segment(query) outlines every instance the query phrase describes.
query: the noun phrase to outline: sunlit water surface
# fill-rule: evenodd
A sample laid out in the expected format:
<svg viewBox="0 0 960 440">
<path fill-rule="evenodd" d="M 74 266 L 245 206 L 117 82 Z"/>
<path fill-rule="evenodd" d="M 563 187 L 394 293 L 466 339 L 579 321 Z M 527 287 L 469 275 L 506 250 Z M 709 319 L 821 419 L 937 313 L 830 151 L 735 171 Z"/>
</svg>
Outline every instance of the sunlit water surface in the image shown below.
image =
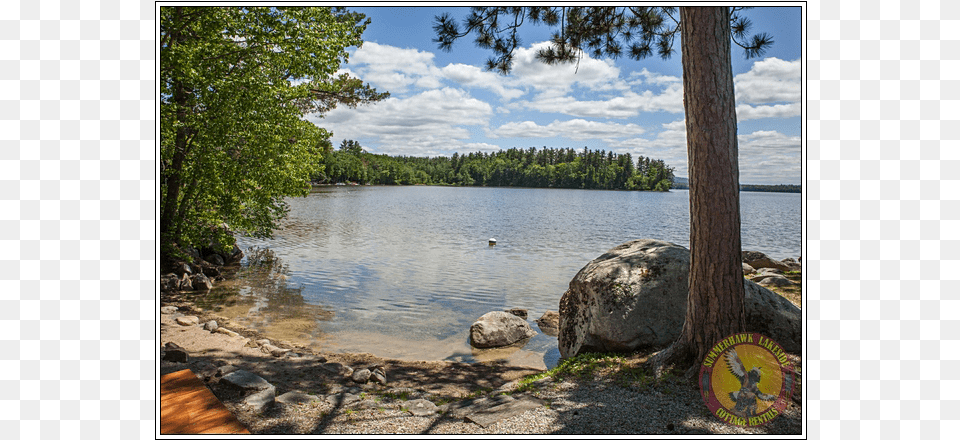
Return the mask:
<svg viewBox="0 0 960 440">
<path fill-rule="evenodd" d="M 498 350 L 476 350 L 469 345 L 469 326 L 486 312 L 517 307 L 528 309 L 530 325 L 539 332 L 534 320 L 548 310 L 558 310 L 559 300 L 571 279 L 584 265 L 614 246 L 637 238 L 657 238 L 689 247 L 688 191 L 678 189 L 667 193 L 544 189 L 423 187 L 319 187 L 304 198 L 290 199 L 291 212 L 272 240 L 240 238 L 239 243 L 246 253 L 244 268 L 236 280 L 222 283 L 201 300 L 204 306 L 275 338 L 336 352 L 368 352 L 382 357 L 413 360 L 448 360 L 472 362 L 502 358 L 510 364 L 552 368 L 558 360 L 557 338 L 540 333 L 521 346 Z M 743 249 L 763 251 L 777 260 L 801 255 L 801 194 L 742 192 L 741 196 Z M 497 246 L 488 246 L 488 238 L 497 238 Z"/>
</svg>

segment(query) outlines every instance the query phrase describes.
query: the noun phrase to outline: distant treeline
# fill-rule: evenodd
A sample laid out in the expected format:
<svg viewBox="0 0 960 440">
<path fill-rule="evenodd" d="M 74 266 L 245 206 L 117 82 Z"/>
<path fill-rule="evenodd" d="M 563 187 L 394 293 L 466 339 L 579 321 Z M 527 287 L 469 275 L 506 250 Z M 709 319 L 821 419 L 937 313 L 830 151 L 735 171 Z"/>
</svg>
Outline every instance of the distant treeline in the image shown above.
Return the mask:
<svg viewBox="0 0 960 440">
<path fill-rule="evenodd" d="M 796 193 L 802 193 L 802 185 L 785 185 L 787 184 L 769 185 L 740 184 L 740 191 L 769 192 Z M 677 179 L 673 186 L 674 189 L 690 189 L 686 179 Z"/>
<path fill-rule="evenodd" d="M 661 160 L 640 156 L 635 161 L 630 154 L 620 154 L 598 150 L 564 148 L 520 149 L 514 148 L 489 153 L 479 152 L 462 155 L 456 153 L 451 157 L 423 157 L 391 156 L 367 153 L 356 141 L 344 140 L 339 149 L 335 151 L 330 148 L 322 155 L 322 173 L 313 177 L 315 182 L 327 184 L 353 182 L 361 184 L 404 185 L 426 184 L 433 185 L 607 189 L 668 191 L 671 187 L 675 171 Z"/>
</svg>

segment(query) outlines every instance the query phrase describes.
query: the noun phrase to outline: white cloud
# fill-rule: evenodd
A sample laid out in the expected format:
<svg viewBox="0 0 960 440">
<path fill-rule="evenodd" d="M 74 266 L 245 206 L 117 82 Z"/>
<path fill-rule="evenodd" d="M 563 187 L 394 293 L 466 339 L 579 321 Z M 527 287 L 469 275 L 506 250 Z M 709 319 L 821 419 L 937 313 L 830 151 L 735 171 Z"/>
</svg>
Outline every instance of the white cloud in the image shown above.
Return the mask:
<svg viewBox="0 0 960 440">
<path fill-rule="evenodd" d="M 800 116 L 801 112 L 801 106 L 799 102 L 787 104 L 765 105 L 752 106 L 747 104 L 738 104 L 736 108 L 738 121 L 767 118 L 786 118 Z"/>
<path fill-rule="evenodd" d="M 499 95 L 503 99 L 508 100 L 519 97 L 525 94 L 524 90 L 506 87 L 510 83 L 516 83 L 513 79 L 499 75 L 493 72 L 483 70 L 478 67 L 464 64 L 457 63 L 447 65 L 441 69 L 442 74 L 445 78 L 464 86 L 484 88 L 488 89 Z"/>
<path fill-rule="evenodd" d="M 682 85 L 675 82 L 659 93 L 648 90 L 639 93 L 628 91 L 619 96 L 605 100 L 581 100 L 568 96 L 539 95 L 531 101 L 520 103 L 524 107 L 546 113 L 558 113 L 581 117 L 616 118 L 624 118 L 637 116 L 641 112 L 658 112 L 683 113 Z"/>
<path fill-rule="evenodd" d="M 487 125 L 493 111 L 491 105 L 472 97 L 461 89 L 443 88 L 425 91 L 407 98 L 391 97 L 374 105 L 361 106 L 355 109 L 337 108 L 323 118 L 311 117 L 311 121 L 334 132 L 333 143 L 337 144 L 342 139 L 352 139 L 357 140 L 379 153 L 411 155 L 438 155 L 443 151 L 455 149 L 464 144 L 462 140 L 471 138 L 471 132 L 467 127 L 482 127 Z"/>
<path fill-rule="evenodd" d="M 663 86 L 678 83 L 682 83 L 682 78 L 651 72 L 648 69 L 644 68 L 638 72 L 631 72 L 629 76 L 632 78 L 638 78 L 638 79 L 630 81 L 630 85 L 649 84 Z"/>
<path fill-rule="evenodd" d="M 738 103 L 766 104 L 782 102 L 797 103 L 801 100 L 801 64 L 799 59 L 792 61 L 785 61 L 774 57 L 755 62 L 750 71 L 737 75 L 734 79 L 736 94 Z"/>
<path fill-rule="evenodd" d="M 350 57 L 348 66 L 355 70 L 358 77 L 373 85 L 379 90 L 384 90 L 395 94 L 406 92 L 409 87 L 414 86 L 424 88 L 437 88 L 442 86 L 439 80 L 442 71 L 434 65 L 434 54 L 414 49 L 406 49 L 369 42 L 365 42 L 362 47 L 356 50 Z"/>
<path fill-rule="evenodd" d="M 619 77 L 620 69 L 616 67 L 614 61 L 609 59 L 602 60 L 591 58 L 585 54 L 578 62 L 549 65 L 537 59 L 536 54 L 539 49 L 548 47 L 551 43 L 547 42 L 539 42 L 527 48 L 519 48 L 515 50 L 511 74 L 520 83 L 529 85 L 543 94 L 552 95 L 563 95 L 570 91 L 574 85 L 592 90 L 625 90 L 629 87 Z"/>
<path fill-rule="evenodd" d="M 557 137 L 563 137 L 575 140 L 582 140 L 601 139 L 606 140 L 641 135 L 646 131 L 636 124 L 623 124 L 588 121 L 580 119 L 566 121 L 560 121 L 556 120 L 546 125 L 540 125 L 532 121 L 512 122 L 502 125 L 489 133 L 490 136 L 503 138 L 516 137 L 524 138 L 531 137 L 540 137 L 544 138 Z"/>
</svg>

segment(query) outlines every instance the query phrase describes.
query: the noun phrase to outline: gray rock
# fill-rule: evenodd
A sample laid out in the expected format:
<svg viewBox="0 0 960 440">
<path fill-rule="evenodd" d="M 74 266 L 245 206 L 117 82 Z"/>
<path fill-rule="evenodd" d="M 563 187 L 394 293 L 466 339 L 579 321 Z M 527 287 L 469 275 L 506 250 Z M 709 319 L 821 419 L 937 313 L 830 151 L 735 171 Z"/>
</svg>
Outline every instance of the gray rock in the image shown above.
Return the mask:
<svg viewBox="0 0 960 440">
<path fill-rule="evenodd" d="M 182 276 L 183 274 L 192 275 L 193 271 L 190 265 L 186 262 L 180 262 L 174 265 L 174 271 L 178 276 Z"/>
<path fill-rule="evenodd" d="M 522 319 L 526 320 L 528 317 L 528 313 L 527 309 L 519 308 L 512 308 L 504 311 L 507 313 L 509 313 L 514 315 Z"/>
<path fill-rule="evenodd" d="M 194 290 L 190 276 L 187 274 L 183 274 L 179 282 L 179 290 L 184 291 Z"/>
<path fill-rule="evenodd" d="M 263 391 L 274 386 L 261 377 L 245 370 L 237 370 L 223 376 L 220 381 L 221 384 L 225 384 L 243 393 Z"/>
<path fill-rule="evenodd" d="M 781 277 L 784 273 L 782 270 L 774 268 L 762 268 L 758 270 L 755 272 L 759 275 L 781 275 Z"/>
<path fill-rule="evenodd" d="M 204 324 L 204 328 L 205 330 L 213 332 L 217 330 L 218 326 L 217 321 L 215 320 L 210 320 Z"/>
<path fill-rule="evenodd" d="M 231 373 L 239 370 L 236 366 L 230 365 L 226 365 L 218 368 L 215 376 L 217 377 L 221 377 Z"/>
<path fill-rule="evenodd" d="M 307 394 L 301 391 L 291 391 L 279 396 L 275 398 L 277 402 L 289 405 L 301 405 L 321 400 L 316 396 Z"/>
<path fill-rule="evenodd" d="M 256 341 L 255 341 L 258 346 L 269 345 L 271 345 L 271 341 L 268 339 L 261 339 Z"/>
<path fill-rule="evenodd" d="M 562 357 L 571 357 L 584 352 L 631 352 L 644 347 L 667 345 L 677 339 L 682 328 L 686 307 L 690 255 L 687 249 L 675 244 L 659 240 L 643 239 L 628 242 L 609 250 L 589 263 L 578 272 L 561 298 L 559 312 L 559 350 Z"/>
<path fill-rule="evenodd" d="M 196 261 L 200 259 L 200 252 L 196 248 L 190 247 L 185 247 L 187 248 L 183 249 L 185 253 L 187 253 L 194 260 L 192 261 Z"/>
<path fill-rule="evenodd" d="M 354 382 L 362 384 L 366 383 L 369 381 L 372 374 L 370 370 L 366 369 L 358 369 L 360 370 L 355 370 L 351 377 Z"/>
<path fill-rule="evenodd" d="M 782 276 L 771 275 L 773 276 L 768 276 L 758 282 L 758 284 L 764 286 L 785 287 L 794 285 L 794 282 Z"/>
<path fill-rule="evenodd" d="M 197 273 L 192 276 L 191 280 L 194 290 L 210 290 L 213 288 L 213 284 L 211 280 L 207 276 L 202 273 Z"/>
<path fill-rule="evenodd" d="M 174 273 L 169 273 L 162 276 L 159 281 L 160 283 L 160 290 L 164 292 L 171 291 L 175 291 L 179 289 L 180 278 Z"/>
<path fill-rule="evenodd" d="M 186 316 L 177 317 L 176 320 L 177 323 L 183 326 L 198 325 L 199 323 L 199 317 L 190 315 Z"/>
<path fill-rule="evenodd" d="M 536 335 L 536 331 L 532 329 L 526 321 L 512 314 L 500 311 L 493 311 L 482 316 L 470 327 L 470 339 L 473 346 L 479 348 L 486 348 L 506 346 Z"/>
<path fill-rule="evenodd" d="M 214 253 L 207 255 L 204 259 L 210 263 L 218 266 L 222 266 L 225 265 L 224 259 L 218 254 Z"/>
<path fill-rule="evenodd" d="M 746 263 L 742 263 L 742 265 L 743 271 L 745 275 L 749 275 L 755 273 L 756 271 L 753 267 Z"/>
<path fill-rule="evenodd" d="M 208 277 L 212 279 L 213 279 L 221 275 L 220 271 L 217 267 L 213 266 L 206 266 L 202 268 L 202 273 Z"/>
<path fill-rule="evenodd" d="M 768 337 L 779 344 L 786 351 L 792 353 L 801 353 L 803 339 L 801 310 L 785 298 L 749 280 L 744 279 L 744 286 L 745 292 L 744 305 L 746 316 L 746 331 L 755 332 Z"/>
<path fill-rule="evenodd" d="M 260 391 L 254 393 L 248 396 L 244 399 L 244 403 L 251 407 L 255 412 L 261 412 L 274 405 L 276 396 L 276 388 L 271 385 L 269 387 Z"/>
<path fill-rule="evenodd" d="M 559 313 L 555 311 L 546 311 L 542 316 L 535 321 L 543 333 L 552 336 L 557 336 L 559 329 Z"/>
<path fill-rule="evenodd" d="M 431 401 L 424 399 L 409 400 L 400 406 L 406 409 L 413 415 L 418 416 L 426 416 L 434 414 L 438 411 L 437 406 Z"/>
<path fill-rule="evenodd" d="M 379 383 L 382 385 L 386 385 L 387 383 L 386 373 L 384 367 L 380 366 L 376 366 L 371 368 L 372 377 L 369 379 L 374 382 Z"/>
<path fill-rule="evenodd" d="M 562 357 L 571 357 L 583 352 L 594 351 L 632 352 L 645 347 L 668 345 L 678 337 L 685 318 L 688 290 L 689 264 L 689 251 L 681 246 L 657 240 L 635 240 L 616 247 L 589 263 L 575 276 L 560 301 L 559 350 Z M 746 293 L 745 306 L 747 317 L 746 330 L 763 334 L 775 340 L 787 351 L 798 352 L 802 337 L 800 330 L 800 310 L 784 298 L 746 279 L 744 284 L 753 290 Z"/>
<path fill-rule="evenodd" d="M 172 314 L 177 313 L 178 309 L 177 307 L 173 306 L 164 306 L 166 307 L 161 307 L 160 310 L 161 314 Z"/>
<path fill-rule="evenodd" d="M 162 357 L 162 360 L 170 362 L 185 363 L 189 361 L 189 357 L 186 351 L 178 347 L 176 348 L 170 348 L 166 348 Z"/>
<path fill-rule="evenodd" d="M 774 268 L 779 269 L 782 271 L 788 271 L 791 269 L 786 264 L 772 259 L 763 253 L 756 251 L 743 251 L 741 256 L 743 262 L 758 270 L 764 268 Z"/>
</svg>

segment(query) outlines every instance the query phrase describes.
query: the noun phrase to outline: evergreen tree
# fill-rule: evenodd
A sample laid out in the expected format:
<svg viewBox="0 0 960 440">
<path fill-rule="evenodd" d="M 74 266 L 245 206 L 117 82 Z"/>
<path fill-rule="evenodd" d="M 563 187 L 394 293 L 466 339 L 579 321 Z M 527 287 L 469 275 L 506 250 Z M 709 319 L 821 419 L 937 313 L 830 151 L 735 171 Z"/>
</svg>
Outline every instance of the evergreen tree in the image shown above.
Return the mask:
<svg viewBox="0 0 960 440">
<path fill-rule="evenodd" d="M 475 32 L 477 46 L 493 50 L 494 54 L 487 62 L 487 68 L 505 74 L 510 72 L 514 50 L 521 45 L 516 33 L 522 25 L 542 23 L 560 28 L 553 34 L 552 45 L 536 54 L 540 60 L 549 64 L 577 61 L 587 51 L 594 57 L 608 56 L 616 59 L 625 54 L 638 61 L 655 53 L 666 60 L 673 54 L 675 36 L 681 35 L 684 99 L 690 179 L 691 262 L 687 313 L 682 332 L 677 341 L 654 358 L 657 366 L 672 364 L 688 368 L 688 374 L 693 377 L 698 363 L 716 342 L 729 335 L 743 330 L 745 324 L 743 278 L 740 256 L 740 236 L 737 129 L 731 59 L 731 41 L 743 48 L 747 57 L 760 56 L 773 41 L 766 33 L 747 37 L 750 21 L 740 15 L 741 8 L 717 7 L 628 7 L 475 7 L 464 22 L 464 31 L 448 13 L 436 18 L 437 42 L 442 49 L 450 50 L 455 40 Z"/>
</svg>

